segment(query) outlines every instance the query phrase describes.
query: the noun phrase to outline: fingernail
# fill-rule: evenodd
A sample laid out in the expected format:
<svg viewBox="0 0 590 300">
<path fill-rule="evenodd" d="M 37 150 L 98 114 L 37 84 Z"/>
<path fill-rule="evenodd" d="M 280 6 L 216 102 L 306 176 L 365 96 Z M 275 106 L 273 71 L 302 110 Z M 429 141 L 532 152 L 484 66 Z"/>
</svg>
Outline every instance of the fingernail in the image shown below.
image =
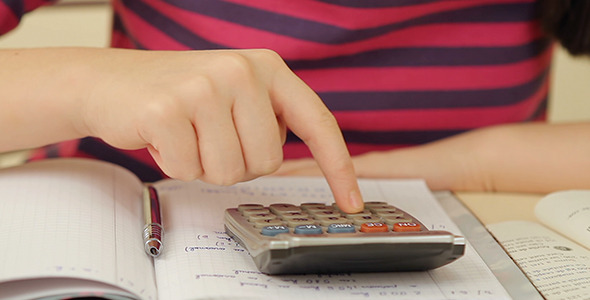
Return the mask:
<svg viewBox="0 0 590 300">
<path fill-rule="evenodd" d="M 359 191 L 358 190 L 354 190 L 350 192 L 349 202 L 350 206 L 354 211 L 355 212 L 359 212 L 363 210 L 364 208 L 364 204 L 361 196 Z"/>
</svg>

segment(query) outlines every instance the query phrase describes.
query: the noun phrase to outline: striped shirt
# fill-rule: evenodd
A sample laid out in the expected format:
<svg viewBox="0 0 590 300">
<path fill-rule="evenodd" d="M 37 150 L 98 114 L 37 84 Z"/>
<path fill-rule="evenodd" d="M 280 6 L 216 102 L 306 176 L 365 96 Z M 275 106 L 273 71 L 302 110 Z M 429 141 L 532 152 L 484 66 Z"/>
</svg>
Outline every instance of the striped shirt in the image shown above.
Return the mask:
<svg viewBox="0 0 590 300">
<path fill-rule="evenodd" d="M 213 0 L 113 0 L 114 15 L 112 47 L 166 50 L 253 48 L 269 48 L 279 53 L 298 76 L 317 92 L 337 119 L 352 155 L 431 142 L 476 128 L 497 124 L 545 119 L 552 43 L 541 31 L 535 17 L 535 2 L 531 0 Z M 86 138 L 80 142 L 51 147 L 49 155 L 97 157 L 124 165 L 140 174 L 144 180 L 156 180 L 160 173 L 143 174 L 154 165 L 146 151 L 117 151 L 92 138 Z M 297 137 L 290 134 L 284 149 L 286 158 L 307 157 L 310 153 Z M 5 6 L 17 1 L 1 0 Z"/>
</svg>

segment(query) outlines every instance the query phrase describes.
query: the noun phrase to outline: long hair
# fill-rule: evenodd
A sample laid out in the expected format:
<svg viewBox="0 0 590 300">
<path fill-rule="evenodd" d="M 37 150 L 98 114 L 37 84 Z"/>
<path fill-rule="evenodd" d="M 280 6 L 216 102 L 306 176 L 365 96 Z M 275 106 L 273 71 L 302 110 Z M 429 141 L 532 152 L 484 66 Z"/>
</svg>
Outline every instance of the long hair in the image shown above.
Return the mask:
<svg viewBox="0 0 590 300">
<path fill-rule="evenodd" d="M 573 55 L 590 54 L 590 0 L 538 0 L 538 13 L 542 29 L 550 36 L 559 41 L 567 51 Z"/>
</svg>

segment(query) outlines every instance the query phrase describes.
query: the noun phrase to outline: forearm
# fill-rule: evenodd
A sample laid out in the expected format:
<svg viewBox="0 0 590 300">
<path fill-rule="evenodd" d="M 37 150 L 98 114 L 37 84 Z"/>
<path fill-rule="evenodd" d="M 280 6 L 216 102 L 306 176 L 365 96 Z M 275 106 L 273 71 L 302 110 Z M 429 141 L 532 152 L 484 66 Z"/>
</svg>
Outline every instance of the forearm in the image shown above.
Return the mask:
<svg viewBox="0 0 590 300">
<path fill-rule="evenodd" d="M 371 152 L 352 158 L 358 177 L 373 178 L 423 178 L 432 190 L 521 192 L 544 193 L 566 189 L 590 188 L 590 123 L 584 123 L 555 125 L 543 123 L 523 123 L 493 126 L 475 130 L 419 146 L 380 152 Z M 312 160 L 285 162 L 277 174 L 288 175 L 320 175 L 319 171 Z"/>
<path fill-rule="evenodd" d="M 490 189 L 497 191 L 533 192 L 543 193 L 566 189 L 590 188 L 590 123 L 558 124 L 533 123 L 506 125 L 485 129 L 484 137 L 480 139 L 482 143 L 477 146 L 477 158 L 482 174 Z"/>
<path fill-rule="evenodd" d="M 85 51 L 96 51 L 89 49 L 24 49 L 20 50 L 0 50 L 0 88 L 2 92 L 0 116 L 0 152 L 35 147 L 59 141 L 82 137 L 75 123 L 80 121 L 79 105 L 84 91 L 88 84 L 88 77 L 84 69 Z"/>
</svg>

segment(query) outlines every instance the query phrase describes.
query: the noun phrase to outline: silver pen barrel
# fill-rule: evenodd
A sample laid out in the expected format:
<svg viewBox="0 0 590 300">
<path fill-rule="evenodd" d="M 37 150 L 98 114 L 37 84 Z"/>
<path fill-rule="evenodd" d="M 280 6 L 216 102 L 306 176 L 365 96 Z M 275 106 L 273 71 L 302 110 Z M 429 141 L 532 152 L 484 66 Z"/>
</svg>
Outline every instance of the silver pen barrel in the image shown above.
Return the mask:
<svg viewBox="0 0 590 300">
<path fill-rule="evenodd" d="M 163 244 L 162 245 L 163 231 L 159 199 L 157 191 L 153 186 L 147 185 L 144 190 L 143 202 L 145 226 L 143 232 L 144 247 L 147 254 L 153 257 L 159 256 L 162 250 Z"/>
<path fill-rule="evenodd" d="M 144 228 L 144 246 L 146 253 L 153 257 L 157 257 L 161 252 L 163 245 L 161 241 L 162 239 L 163 229 L 161 225 L 156 223 L 149 223 Z"/>
</svg>

